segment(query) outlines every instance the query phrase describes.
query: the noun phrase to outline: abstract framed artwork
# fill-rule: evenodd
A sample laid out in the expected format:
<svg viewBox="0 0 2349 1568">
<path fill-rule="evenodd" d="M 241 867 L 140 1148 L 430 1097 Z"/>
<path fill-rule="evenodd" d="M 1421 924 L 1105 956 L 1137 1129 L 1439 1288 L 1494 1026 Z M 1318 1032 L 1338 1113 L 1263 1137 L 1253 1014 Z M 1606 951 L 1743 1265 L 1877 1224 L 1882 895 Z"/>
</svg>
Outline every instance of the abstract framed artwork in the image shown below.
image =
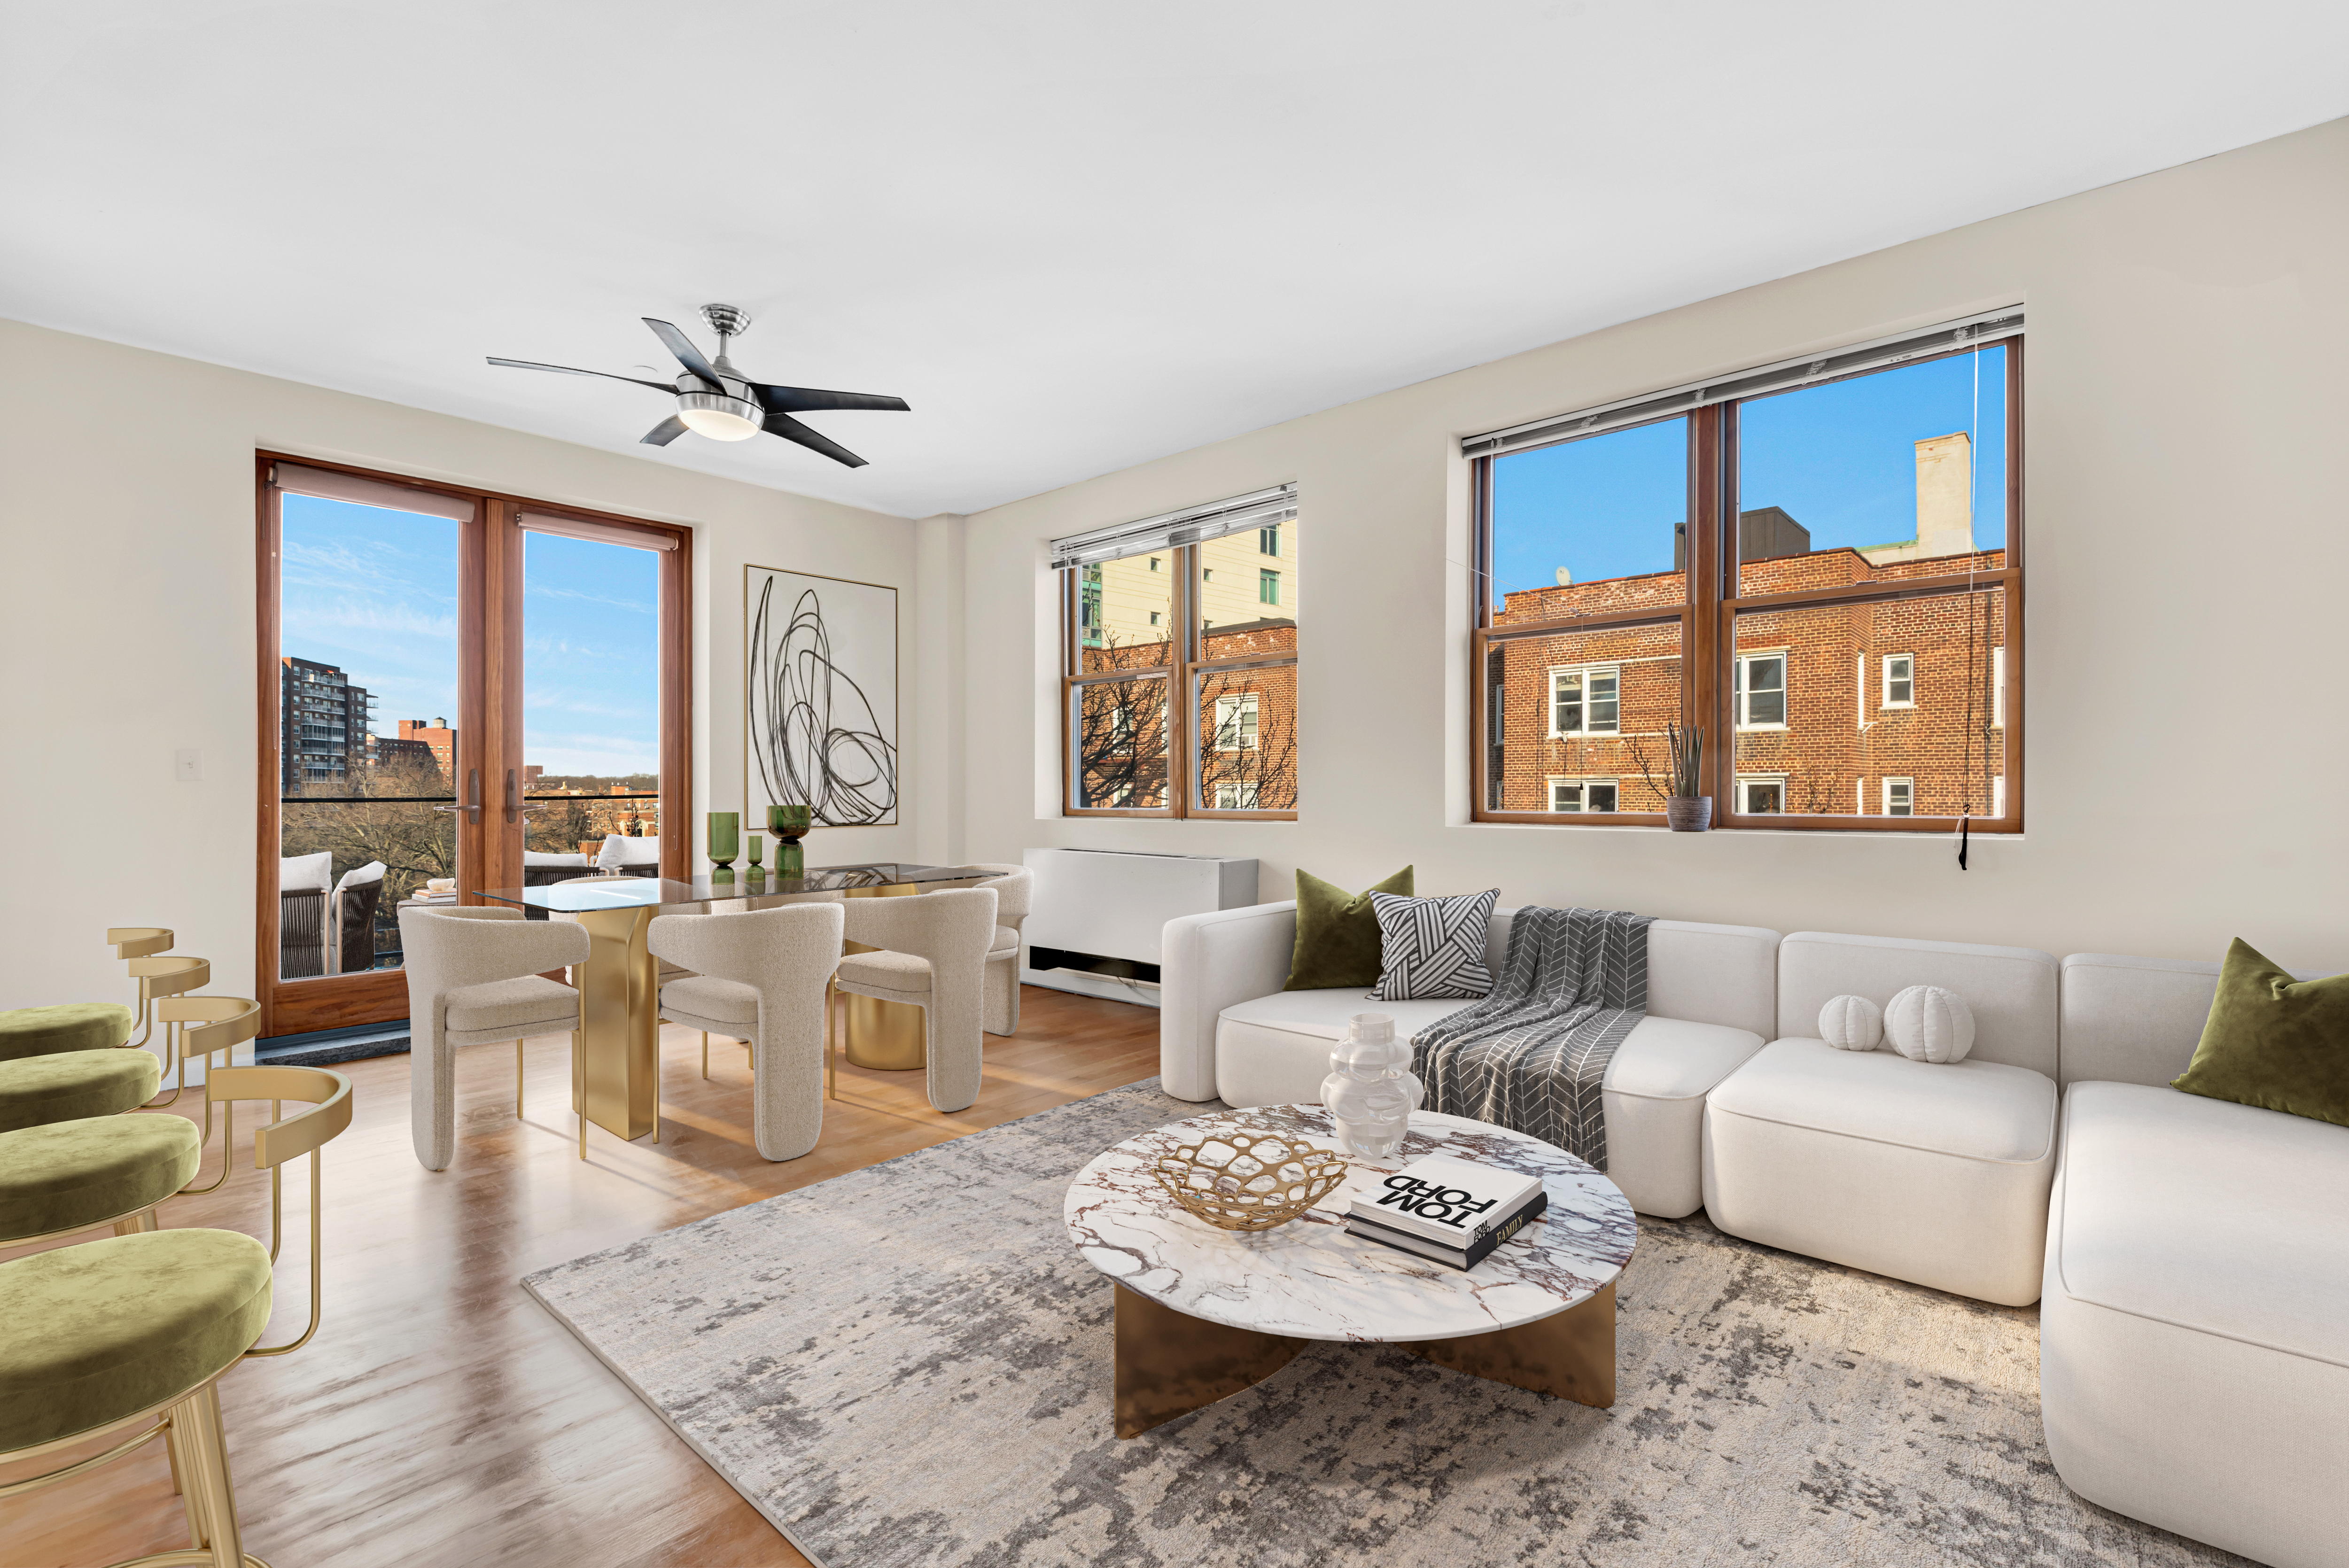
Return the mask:
<svg viewBox="0 0 2349 1568">
<path fill-rule="evenodd" d="M 897 593 L 891 587 L 750 565 L 745 568 L 746 718 L 744 807 L 749 823 L 762 823 L 771 804 L 808 804 L 816 825 L 894 825 L 898 820 Z"/>
</svg>

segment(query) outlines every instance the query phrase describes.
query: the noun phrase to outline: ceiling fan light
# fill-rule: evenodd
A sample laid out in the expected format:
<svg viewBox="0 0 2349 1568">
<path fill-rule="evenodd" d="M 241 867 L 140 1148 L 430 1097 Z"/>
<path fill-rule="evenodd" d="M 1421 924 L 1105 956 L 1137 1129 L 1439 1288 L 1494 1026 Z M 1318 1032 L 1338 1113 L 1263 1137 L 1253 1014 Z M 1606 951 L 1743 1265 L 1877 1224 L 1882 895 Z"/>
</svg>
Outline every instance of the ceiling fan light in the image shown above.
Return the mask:
<svg viewBox="0 0 2349 1568">
<path fill-rule="evenodd" d="M 747 439 L 761 431 L 765 413 L 760 406 L 744 399 L 711 393 L 688 393 L 678 395 L 678 418 L 691 431 L 711 438 L 729 441 Z"/>
</svg>

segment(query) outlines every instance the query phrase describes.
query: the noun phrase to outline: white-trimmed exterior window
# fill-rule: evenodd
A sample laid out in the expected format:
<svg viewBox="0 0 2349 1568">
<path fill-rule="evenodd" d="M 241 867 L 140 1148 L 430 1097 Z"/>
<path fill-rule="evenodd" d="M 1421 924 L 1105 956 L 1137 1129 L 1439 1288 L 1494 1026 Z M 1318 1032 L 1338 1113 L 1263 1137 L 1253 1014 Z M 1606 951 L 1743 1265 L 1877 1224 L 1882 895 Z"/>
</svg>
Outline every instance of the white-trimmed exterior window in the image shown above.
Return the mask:
<svg viewBox="0 0 2349 1568">
<path fill-rule="evenodd" d="M 1733 669 L 1735 726 L 1740 729 L 1784 729 L 1787 727 L 1787 653 L 1781 651 L 1740 655 L 1734 659 Z"/>
<path fill-rule="evenodd" d="M 1742 814 L 1783 814 L 1786 809 L 1786 775 L 1738 775 L 1735 780 L 1738 809 Z"/>
<path fill-rule="evenodd" d="M 1911 778 L 1885 778 L 1881 782 L 1883 814 L 1889 816 L 1913 816 L 1915 812 L 1914 785 Z"/>
<path fill-rule="evenodd" d="M 1992 648 L 1992 726 L 2004 727 L 2006 706 L 2006 650 L 2003 645 Z"/>
<path fill-rule="evenodd" d="M 1216 697 L 1215 711 L 1215 748 L 1219 751 L 1241 751 L 1258 748 L 1259 696 L 1254 692 Z"/>
<path fill-rule="evenodd" d="M 1550 668 L 1550 734 L 1553 738 L 1586 735 L 1614 735 L 1620 732 L 1620 665 L 1613 664 L 1576 666 L 1557 666 Z"/>
<path fill-rule="evenodd" d="M 1547 781 L 1551 811 L 1556 813 L 1615 812 L 1619 810 L 1619 780 L 1613 779 L 1583 779 L 1551 777 Z"/>
<path fill-rule="evenodd" d="M 1258 809 L 1258 782 L 1251 779 L 1234 783 L 1217 784 L 1215 788 L 1215 809 L 1218 810 L 1254 810 Z"/>
<path fill-rule="evenodd" d="M 1991 815 L 1994 818 L 2003 818 L 2006 813 L 2006 779 L 2002 774 L 1992 779 L 1992 807 Z"/>
<path fill-rule="evenodd" d="M 1886 708 L 1911 708 L 1915 707 L 1915 662 L 1913 654 L 1886 655 L 1883 659 L 1883 676 L 1880 706 Z"/>
</svg>

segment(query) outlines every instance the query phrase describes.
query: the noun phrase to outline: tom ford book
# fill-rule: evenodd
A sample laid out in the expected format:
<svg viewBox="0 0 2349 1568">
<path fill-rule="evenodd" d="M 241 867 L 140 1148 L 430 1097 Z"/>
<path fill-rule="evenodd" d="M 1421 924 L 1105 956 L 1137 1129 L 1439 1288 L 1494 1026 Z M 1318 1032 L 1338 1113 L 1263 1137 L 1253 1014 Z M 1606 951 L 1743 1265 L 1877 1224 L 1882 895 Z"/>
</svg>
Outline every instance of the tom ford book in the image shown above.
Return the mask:
<svg viewBox="0 0 2349 1568">
<path fill-rule="evenodd" d="M 1464 1270 L 1472 1267 L 1546 1211 L 1547 1200 L 1540 1178 L 1444 1156 L 1428 1156 L 1384 1178 L 1377 1187 L 1352 1199 L 1349 1210 L 1349 1231 L 1369 1239 Z"/>
</svg>

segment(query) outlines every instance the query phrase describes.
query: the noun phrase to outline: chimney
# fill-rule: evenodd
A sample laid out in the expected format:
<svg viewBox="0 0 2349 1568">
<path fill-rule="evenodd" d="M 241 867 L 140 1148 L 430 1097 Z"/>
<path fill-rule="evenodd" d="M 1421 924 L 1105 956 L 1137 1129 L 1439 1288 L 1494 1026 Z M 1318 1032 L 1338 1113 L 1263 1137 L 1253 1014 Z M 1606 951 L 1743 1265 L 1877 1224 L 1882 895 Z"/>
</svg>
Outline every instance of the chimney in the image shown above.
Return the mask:
<svg viewBox="0 0 2349 1568">
<path fill-rule="evenodd" d="M 1971 446 L 1970 435 L 1963 431 L 1914 442 L 1918 557 L 1931 558 L 1973 552 Z"/>
</svg>

